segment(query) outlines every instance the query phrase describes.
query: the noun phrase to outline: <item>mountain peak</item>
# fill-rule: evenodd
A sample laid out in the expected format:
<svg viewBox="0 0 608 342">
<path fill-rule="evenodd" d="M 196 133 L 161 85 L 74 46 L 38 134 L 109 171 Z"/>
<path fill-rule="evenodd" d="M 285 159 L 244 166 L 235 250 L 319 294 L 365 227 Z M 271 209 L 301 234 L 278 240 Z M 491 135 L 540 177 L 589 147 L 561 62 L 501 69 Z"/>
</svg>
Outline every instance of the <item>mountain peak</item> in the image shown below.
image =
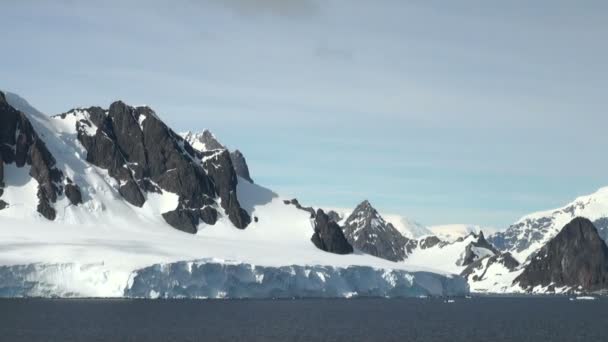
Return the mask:
<svg viewBox="0 0 608 342">
<path fill-rule="evenodd" d="M 344 224 L 344 232 L 350 244 L 362 251 L 388 260 L 395 261 L 404 260 L 407 256 L 406 245 L 409 240 L 402 235 L 391 223 L 387 223 L 367 199 L 360 203 L 346 220 Z"/>
<path fill-rule="evenodd" d="M 520 276 L 515 279 L 514 283 L 518 283 L 522 288 L 531 289 L 537 286 L 548 287 L 567 287 L 579 290 L 592 291 L 608 287 L 608 248 L 598 233 L 596 228 L 588 218 L 576 217 L 563 227 L 561 231 L 534 255 Z"/>
</svg>

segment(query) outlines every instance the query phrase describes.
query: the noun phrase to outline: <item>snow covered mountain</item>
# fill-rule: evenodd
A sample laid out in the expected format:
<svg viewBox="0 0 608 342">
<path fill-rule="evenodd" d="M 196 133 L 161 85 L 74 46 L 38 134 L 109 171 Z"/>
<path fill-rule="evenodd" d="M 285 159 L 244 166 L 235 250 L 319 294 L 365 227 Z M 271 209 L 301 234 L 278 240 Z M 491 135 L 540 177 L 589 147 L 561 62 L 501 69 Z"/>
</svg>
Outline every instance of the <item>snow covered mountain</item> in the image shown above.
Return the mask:
<svg viewBox="0 0 608 342">
<path fill-rule="evenodd" d="M 344 234 L 351 245 L 364 252 L 385 259 L 393 261 L 399 261 L 405 259 L 408 253 L 408 244 L 409 240 L 400 233 L 393 225 L 382 218 L 375 208 L 373 208 L 369 201 L 365 200 L 357 206 L 343 224 Z"/>
<path fill-rule="evenodd" d="M 408 217 L 400 215 L 388 214 L 384 214 L 383 217 L 389 222 L 404 236 L 410 239 L 417 239 L 426 236 L 432 235 L 436 235 L 429 228 L 418 222 Z"/>
<path fill-rule="evenodd" d="M 446 241 L 454 241 L 460 238 L 463 238 L 471 234 L 479 234 L 482 230 L 481 226 L 477 225 L 465 224 L 448 224 L 446 225 L 438 225 L 427 227 L 433 236 L 434 235 Z"/>
<path fill-rule="evenodd" d="M 579 197 L 562 208 L 534 213 L 523 217 L 504 231 L 493 234 L 488 240 L 501 251 L 509 252 L 518 260 L 523 263 L 551 239 L 556 236 L 564 226 L 576 217 L 584 217 L 592 221 L 605 241 L 608 237 L 608 187 L 600 189 L 591 195 Z"/>
<path fill-rule="evenodd" d="M 3 202 L 0 212 L 0 296 L 25 296 L 158 297 L 218 297 L 361 296 L 462 295 L 468 293 L 468 286 L 463 278 L 445 272 L 388 261 L 357 251 L 352 254 L 340 240 L 335 221 L 317 213 L 313 221 L 309 212 L 290 205 L 276 193 L 239 177 L 228 149 L 191 144 L 164 124 L 150 107 L 132 107 L 118 100 L 105 109 L 98 107 L 79 108 L 51 117 L 41 113 L 14 94 L 0 95 L 0 198 Z"/>
</svg>

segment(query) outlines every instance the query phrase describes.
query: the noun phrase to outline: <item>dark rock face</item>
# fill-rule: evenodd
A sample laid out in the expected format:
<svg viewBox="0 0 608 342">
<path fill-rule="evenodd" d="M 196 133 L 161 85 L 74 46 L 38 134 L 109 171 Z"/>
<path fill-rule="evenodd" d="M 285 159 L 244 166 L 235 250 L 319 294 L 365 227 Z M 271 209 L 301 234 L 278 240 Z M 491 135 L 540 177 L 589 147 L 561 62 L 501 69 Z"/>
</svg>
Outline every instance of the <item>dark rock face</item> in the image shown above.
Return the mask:
<svg viewBox="0 0 608 342">
<path fill-rule="evenodd" d="M 331 222 L 323 210 L 318 209 L 315 216 L 315 224 L 314 233 L 311 240 L 316 247 L 327 252 L 338 254 L 349 254 L 353 252 L 353 248 L 346 239 L 340 226 L 332 220 Z"/>
<path fill-rule="evenodd" d="M 24 167 L 27 163 L 30 167 L 30 175 L 39 183 L 38 194 L 38 202 L 37 210 L 41 215 L 50 220 L 54 220 L 56 215 L 55 210 L 52 204 L 56 202 L 58 196 L 63 194 L 64 176 L 60 170 L 56 168 L 56 161 L 36 132 L 25 114 L 16 110 L 6 102 L 4 94 L 2 94 L 0 101 L 0 155 L 2 172 L 4 163 L 15 163 L 17 167 Z M 0 183 L 4 181 L 3 176 Z M 79 191 L 76 187 L 75 191 Z"/>
<path fill-rule="evenodd" d="M 599 235 L 592 222 L 585 218 L 577 217 L 569 223 L 551 240 L 534 255 L 522 273 L 513 281 L 525 289 L 530 289 L 538 285 L 560 287 L 566 286 L 575 289 L 579 288 L 585 291 L 593 291 L 608 289 L 608 248 Z"/>
<path fill-rule="evenodd" d="M 245 158 L 243 154 L 238 150 L 234 150 L 236 151 L 230 152 L 230 157 L 235 171 L 238 176 L 252 183 L 254 183 L 250 175 L 248 166 Z"/>
<path fill-rule="evenodd" d="M 422 249 L 432 248 L 433 247 L 439 245 L 445 244 L 445 243 L 435 236 L 429 236 L 424 238 L 423 238 L 418 241 L 418 247 Z"/>
<path fill-rule="evenodd" d="M 353 212 L 347 219 L 344 225 L 344 234 L 351 245 L 356 248 L 366 253 L 392 261 L 399 261 L 404 260 L 407 256 L 406 246 L 410 240 L 402 235 L 393 225 L 385 221 L 371 205 L 368 201 L 364 201 L 357 206 Z"/>
<path fill-rule="evenodd" d="M 77 205 L 82 203 L 82 196 L 80 190 L 78 186 L 71 183 L 70 183 L 65 186 L 65 191 L 66 197 L 71 201 L 69 202 L 73 205 Z"/>
<path fill-rule="evenodd" d="M 4 163 L 2 159 L 2 157 L 0 154 L 0 189 L 4 187 Z M 0 197 L 2 194 L 3 193 L 0 193 Z"/>
<path fill-rule="evenodd" d="M 213 208 L 209 206 L 207 206 L 200 210 L 199 209 L 199 214 L 202 221 L 206 223 L 206 224 L 213 225 L 217 222 L 218 216 L 218 215 L 217 211 Z"/>
<path fill-rule="evenodd" d="M 202 134 L 197 134 L 190 132 L 184 134 L 183 136 L 186 141 L 188 141 L 191 146 L 195 146 L 201 152 L 205 152 L 217 150 L 229 150 L 226 146 L 220 143 L 214 135 L 208 130 L 204 130 Z M 230 156 L 232 164 L 237 175 L 238 176 L 252 183 L 253 183 L 246 160 L 243 154 L 238 149 L 230 152 Z"/>
<path fill-rule="evenodd" d="M 489 257 L 487 263 L 484 264 L 482 261 L 486 258 L 478 259 L 473 262 L 462 271 L 460 275 L 471 281 L 480 281 L 485 279 L 485 275 L 488 269 L 494 264 L 501 264 L 510 271 L 514 271 L 520 264 L 509 252 L 499 254 Z M 482 270 L 481 274 L 477 274 L 473 275 L 476 271 Z"/>
<path fill-rule="evenodd" d="M 4 202 L 6 201 L 0 200 L 0 210 L 2 210 L 8 207 L 8 203 Z"/>
<path fill-rule="evenodd" d="M 297 209 L 309 212 L 310 214 L 310 218 L 315 218 L 316 213 L 313 207 L 304 207 L 300 204 L 298 200 L 294 198 L 295 199 L 290 200 L 286 200 L 283 202 L 287 205 L 294 205 Z"/>
<path fill-rule="evenodd" d="M 331 221 L 337 222 L 341 221 L 342 218 L 340 214 L 335 211 L 331 210 L 326 213 Z"/>
<path fill-rule="evenodd" d="M 251 218 L 245 210 L 241 208 L 236 195 L 237 179 L 228 150 L 216 150 L 212 155 L 204 158 L 203 166 L 212 180 L 216 193 L 218 193 L 221 200 L 221 207 L 227 212 L 230 219 L 237 228 L 243 229 L 251 222 Z"/>
<path fill-rule="evenodd" d="M 138 207 L 142 207 L 145 202 L 145 199 L 140 188 L 134 180 L 132 178 L 119 187 L 119 191 L 120 195 L 124 198 L 130 203 Z"/>
<path fill-rule="evenodd" d="M 109 175 L 119 182 L 119 192 L 124 199 L 135 206 L 141 207 L 145 204 L 147 192 L 157 192 L 168 191 L 179 195 L 179 205 L 175 210 L 162 214 L 166 221 L 175 228 L 186 232 L 195 233 L 200 220 L 208 224 L 214 224 L 217 220 L 217 210 L 207 207 L 216 205 L 214 198 L 219 197 L 223 208 L 231 221 L 237 227 L 243 229 L 252 221 L 247 212 L 240 207 L 236 193 L 237 179 L 228 151 L 210 154 L 195 151 L 189 143 L 175 133 L 158 118 L 152 109 L 145 107 L 131 107 L 119 101 L 111 104 L 108 110 L 97 107 L 75 110 L 62 114 L 62 118 L 84 112 L 84 118 L 77 122 L 78 139 L 87 151 L 87 161 L 108 171 Z M 212 146 L 214 141 L 208 141 Z"/>
<path fill-rule="evenodd" d="M 199 219 L 197 211 L 189 209 L 177 209 L 172 211 L 164 213 L 162 215 L 166 222 L 175 228 L 182 231 L 193 234 L 197 232 L 198 219 Z"/>
<path fill-rule="evenodd" d="M 479 259 L 483 259 L 485 257 L 499 254 L 498 250 L 485 239 L 483 232 L 480 232 L 479 235 L 476 235 L 478 241 L 471 242 L 465 249 L 465 251 L 461 257 L 462 258 L 457 261 L 457 265 L 464 266 L 470 265 L 470 264 Z"/>
</svg>

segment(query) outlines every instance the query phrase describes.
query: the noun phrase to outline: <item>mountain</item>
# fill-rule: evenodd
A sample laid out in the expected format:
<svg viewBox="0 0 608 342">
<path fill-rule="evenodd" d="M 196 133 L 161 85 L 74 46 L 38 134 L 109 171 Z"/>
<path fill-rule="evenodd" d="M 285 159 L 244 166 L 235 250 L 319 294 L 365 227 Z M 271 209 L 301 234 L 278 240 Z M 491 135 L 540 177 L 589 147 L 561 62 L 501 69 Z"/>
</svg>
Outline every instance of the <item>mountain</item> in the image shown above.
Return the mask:
<svg viewBox="0 0 608 342">
<path fill-rule="evenodd" d="M 13 93 L 0 96 L 1 207 L 0 214 L 0 296 L 137 297 L 182 297 L 186 296 L 237 297 L 328 296 L 346 297 L 372 295 L 386 296 L 461 295 L 468 293 L 468 286 L 463 278 L 440 271 L 422 270 L 352 250 L 336 220 L 340 216 L 302 210 L 271 190 L 250 182 L 239 176 L 229 151 L 223 148 L 211 149 L 194 146 L 167 126 L 150 107 L 129 105 L 118 100 L 106 108 L 90 107 L 77 108 L 55 116 L 45 116 Z"/>
<path fill-rule="evenodd" d="M 543 288 L 550 292 L 563 292 L 567 290 L 588 291 L 608 290 L 608 248 L 591 221 L 585 218 L 577 217 L 563 227 L 563 229 L 535 254 L 523 271 L 514 281 L 528 291 L 539 291 L 538 287 Z"/>
<path fill-rule="evenodd" d="M 346 238 L 351 245 L 357 249 L 364 252 L 387 260 L 396 261 L 404 260 L 407 256 L 407 247 L 409 239 L 405 237 L 390 223 L 385 221 L 369 201 L 365 200 L 358 205 L 346 220 L 343 227 Z"/>
<path fill-rule="evenodd" d="M 525 216 L 502 232 L 497 232 L 487 239 L 501 251 L 510 252 L 519 262 L 524 262 L 532 255 L 558 234 L 561 229 L 569 222 L 576 217 L 585 217 L 592 221 L 603 239 L 608 238 L 608 188 L 602 188 L 590 195 L 579 197 L 562 208 L 534 213 Z"/>
<path fill-rule="evenodd" d="M 479 225 L 463 224 L 448 224 L 446 225 L 436 225 L 428 227 L 428 230 L 434 235 L 445 241 L 454 241 L 460 238 L 464 238 L 472 233 L 477 235 L 482 229 Z"/>
<path fill-rule="evenodd" d="M 393 225 L 401 234 L 409 239 L 417 239 L 425 236 L 434 235 L 434 234 L 429 228 L 418 222 L 414 220 L 404 216 L 398 215 L 384 214 L 383 217 Z"/>
<path fill-rule="evenodd" d="M 228 150 L 224 145 L 220 143 L 213 133 L 208 130 L 205 130 L 201 133 L 186 132 L 180 134 L 193 148 L 201 152 L 205 152 L 215 150 Z M 233 151 L 229 151 L 232 164 L 235 171 L 238 176 L 252 183 L 253 183 L 246 160 L 243 154 L 238 149 Z"/>
<path fill-rule="evenodd" d="M 467 266 L 474 262 L 487 257 L 495 256 L 499 253 L 494 246 L 487 242 L 482 231 L 480 231 L 479 234 L 472 234 L 477 240 L 471 242 L 467 245 L 463 254 L 459 258 L 456 262 L 458 266 Z"/>
</svg>

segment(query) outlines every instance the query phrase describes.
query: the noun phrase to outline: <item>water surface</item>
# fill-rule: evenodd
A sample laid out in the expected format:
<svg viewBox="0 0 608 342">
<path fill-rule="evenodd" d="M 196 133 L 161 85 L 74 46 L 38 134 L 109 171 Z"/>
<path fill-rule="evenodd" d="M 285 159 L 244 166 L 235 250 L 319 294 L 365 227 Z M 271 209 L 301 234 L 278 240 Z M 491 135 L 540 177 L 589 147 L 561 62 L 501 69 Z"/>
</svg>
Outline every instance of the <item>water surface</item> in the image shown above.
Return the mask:
<svg viewBox="0 0 608 342">
<path fill-rule="evenodd" d="M 260 341 L 509 341 L 602 341 L 608 338 L 608 298 L 592 301 L 570 301 L 566 298 L 485 298 L 456 299 L 454 303 L 447 303 L 439 299 L 354 299 L 258 300 L 77 300 L 55 299 L 0 299 L 0 340 L 5 341 Z"/>
</svg>

